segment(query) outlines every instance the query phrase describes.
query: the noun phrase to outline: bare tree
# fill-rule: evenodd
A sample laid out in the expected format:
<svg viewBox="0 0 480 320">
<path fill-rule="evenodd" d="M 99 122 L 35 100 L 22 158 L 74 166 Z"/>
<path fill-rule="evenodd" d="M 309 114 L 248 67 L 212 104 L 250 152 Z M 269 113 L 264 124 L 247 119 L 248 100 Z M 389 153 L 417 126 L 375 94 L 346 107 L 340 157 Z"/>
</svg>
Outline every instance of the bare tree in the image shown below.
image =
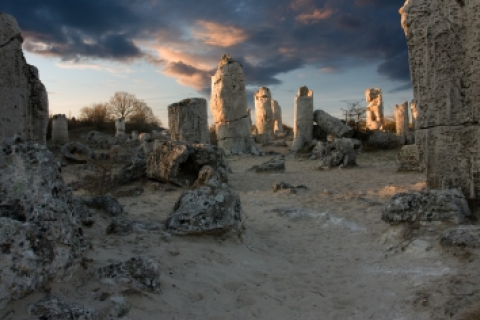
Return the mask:
<svg viewBox="0 0 480 320">
<path fill-rule="evenodd" d="M 122 118 L 126 119 L 133 113 L 135 109 L 135 105 L 136 97 L 132 94 L 122 91 L 118 91 L 111 97 L 108 106 L 109 112 L 112 118 Z"/>
<path fill-rule="evenodd" d="M 347 109 L 341 109 L 343 112 L 345 116 L 345 120 L 347 124 L 352 125 L 358 130 L 360 127 L 361 122 L 363 117 L 366 113 L 366 107 L 362 106 L 363 100 L 350 101 L 348 100 L 342 100 L 342 102 L 346 103 L 348 107 Z"/>
<path fill-rule="evenodd" d="M 90 106 L 83 107 L 80 111 L 80 120 L 87 122 L 94 124 L 99 128 L 101 127 L 110 119 L 107 104 L 103 103 L 95 103 Z"/>
<path fill-rule="evenodd" d="M 136 99 L 133 104 L 134 108 L 133 112 L 130 114 L 129 121 L 136 124 L 141 125 L 156 125 L 160 126 L 161 124 L 160 120 L 155 116 L 152 109 L 142 100 Z"/>
</svg>

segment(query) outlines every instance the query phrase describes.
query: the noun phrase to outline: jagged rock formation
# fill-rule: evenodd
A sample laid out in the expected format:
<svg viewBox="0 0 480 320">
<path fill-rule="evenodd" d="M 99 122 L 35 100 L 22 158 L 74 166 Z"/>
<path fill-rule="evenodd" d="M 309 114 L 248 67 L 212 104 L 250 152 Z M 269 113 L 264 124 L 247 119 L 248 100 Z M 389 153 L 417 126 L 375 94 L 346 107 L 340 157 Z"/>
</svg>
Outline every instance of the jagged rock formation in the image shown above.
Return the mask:
<svg viewBox="0 0 480 320">
<path fill-rule="evenodd" d="M 273 132 L 274 116 L 273 118 L 272 106 L 271 93 L 268 87 L 260 87 L 258 91 L 254 93 L 255 112 L 256 118 L 257 140 L 264 142 L 271 140 Z"/>
<path fill-rule="evenodd" d="M 7 14 L 0 12 L 0 99 L 2 102 L 1 106 L 0 129 L 0 140 L 6 137 L 12 137 L 16 134 L 27 140 L 34 141 L 41 144 L 45 144 L 49 113 L 47 92 L 39 77 L 37 68 L 31 65 L 27 64 L 23 54 L 22 47 L 23 39 L 21 31 L 15 18 Z"/>
<path fill-rule="evenodd" d="M 396 160 L 397 167 L 397 171 L 421 171 L 418 152 L 418 147 L 415 145 L 407 145 L 403 147 L 397 155 Z"/>
<path fill-rule="evenodd" d="M 354 133 L 354 129 L 348 126 L 339 119 L 332 116 L 322 110 L 315 110 L 313 118 L 320 130 L 328 135 L 329 134 L 337 138 L 349 138 L 353 137 Z"/>
<path fill-rule="evenodd" d="M 282 110 L 277 101 L 272 99 L 271 101 L 271 105 L 273 116 L 274 125 L 273 126 L 273 132 L 274 134 L 283 133 L 282 111 Z"/>
<path fill-rule="evenodd" d="M 117 137 L 121 137 L 125 135 L 125 131 L 126 127 L 125 119 L 124 118 L 120 118 L 115 121 L 116 134 L 114 135 Z"/>
<path fill-rule="evenodd" d="M 303 148 L 305 144 L 310 144 L 313 139 L 313 91 L 309 90 L 305 85 L 299 89 L 297 96 L 295 98 L 294 121 L 294 141 L 292 147 L 292 152 L 298 152 Z"/>
<path fill-rule="evenodd" d="M 165 182 L 169 182 L 179 186 L 188 187 L 193 186 L 198 178 L 199 174 L 203 167 L 208 165 L 216 171 L 221 178 L 220 182 L 227 182 L 229 169 L 225 154 L 222 149 L 212 145 L 198 144 L 188 144 L 180 142 L 159 142 L 158 146 L 150 154 L 147 161 L 147 177 Z"/>
<path fill-rule="evenodd" d="M 69 142 L 68 124 L 68 120 L 64 114 L 57 114 L 53 116 L 52 125 L 52 142 L 56 144 L 64 144 Z"/>
<path fill-rule="evenodd" d="M 319 169 L 328 169 L 334 167 L 338 167 L 343 168 L 356 166 L 356 159 L 355 144 L 354 139 L 346 138 L 336 138 L 334 141 L 318 142 L 313 151 L 313 153 L 320 162 Z"/>
<path fill-rule="evenodd" d="M 383 107 L 382 92 L 380 88 L 370 88 L 365 90 L 366 101 L 368 104 L 366 108 L 366 125 L 367 129 L 373 130 L 377 130 L 382 128 L 384 119 L 384 112 Z"/>
<path fill-rule="evenodd" d="M 398 106 L 397 104 L 395 107 L 396 131 L 397 136 L 399 137 L 402 144 L 406 144 L 409 127 L 408 102 L 406 102 Z"/>
<path fill-rule="evenodd" d="M 242 209 L 239 195 L 231 188 L 212 178 L 206 185 L 194 190 L 184 192 L 174 206 L 174 210 L 165 223 L 166 231 L 177 235 L 208 234 L 220 234 L 232 231 L 237 233 L 241 233 L 245 218 Z"/>
<path fill-rule="evenodd" d="M 212 88 L 210 106 L 215 125 L 218 146 L 224 150 L 226 154 L 239 153 L 250 153 L 255 146 L 254 142 L 251 135 L 251 123 L 247 109 L 247 102 L 243 68 L 241 64 L 228 55 L 224 55 L 218 66 L 216 73 L 212 78 Z"/>
<path fill-rule="evenodd" d="M 177 103 L 172 104 L 168 106 L 168 115 L 170 132 L 172 141 L 182 141 L 186 142 L 206 144 L 210 143 L 210 139 L 208 127 L 208 122 L 207 103 L 205 99 L 201 98 L 194 98 L 190 99 L 185 99 Z"/>
<path fill-rule="evenodd" d="M 19 299 L 52 281 L 62 281 L 68 279 L 77 268 L 82 258 L 82 252 L 86 246 L 80 225 L 75 214 L 71 189 L 64 183 L 58 162 L 50 151 L 43 146 L 32 142 L 25 142 L 19 137 L 3 139 L 0 146 L 0 166 L 2 170 L 0 178 L 0 221 L 0 269 L 2 273 L 0 279 L 0 310 L 11 300 Z"/>
<path fill-rule="evenodd" d="M 466 217 L 471 215 L 468 204 L 462 193 L 457 190 L 427 190 L 427 191 L 408 193 L 399 193 L 393 196 L 389 202 L 385 206 L 382 215 L 382 220 L 389 223 L 424 221 L 436 221 L 449 222 L 457 224 L 462 223 Z"/>
<path fill-rule="evenodd" d="M 418 114 L 416 121 L 416 143 L 419 147 L 420 162 L 425 164 L 427 175 L 427 187 L 438 189 L 459 188 L 469 198 L 477 198 L 480 194 L 479 158 L 480 114 L 480 95 L 478 74 L 480 74 L 478 23 L 480 19 L 480 3 L 476 1 L 416 1 L 408 0 L 400 10 L 402 16 L 401 23 L 406 35 L 409 51 L 409 59 L 412 81 Z"/>
</svg>

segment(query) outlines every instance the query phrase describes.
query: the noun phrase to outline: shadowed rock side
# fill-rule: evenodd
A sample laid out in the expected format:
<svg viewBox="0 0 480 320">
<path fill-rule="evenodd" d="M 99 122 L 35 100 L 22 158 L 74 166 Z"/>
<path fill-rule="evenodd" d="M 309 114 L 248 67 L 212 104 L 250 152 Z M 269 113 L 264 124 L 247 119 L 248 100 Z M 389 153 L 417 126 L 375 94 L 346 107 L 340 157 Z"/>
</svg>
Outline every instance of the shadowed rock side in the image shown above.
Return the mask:
<svg viewBox="0 0 480 320">
<path fill-rule="evenodd" d="M 56 144 L 64 144 L 69 142 L 68 124 L 68 120 L 64 114 L 57 114 L 53 116 L 52 125 L 52 142 Z"/>
<path fill-rule="evenodd" d="M 397 171 L 421 171 L 420 163 L 418 157 L 418 147 L 415 145 L 406 145 L 400 150 L 396 157 Z"/>
<path fill-rule="evenodd" d="M 147 177 L 165 182 L 169 182 L 179 186 L 190 187 L 194 185 L 199 176 L 199 174 L 204 166 L 209 166 L 215 170 L 219 175 L 221 182 L 227 182 L 229 169 L 225 154 L 222 149 L 212 145 L 192 144 L 187 144 L 179 142 L 160 142 L 156 148 L 151 153 L 147 161 Z"/>
<path fill-rule="evenodd" d="M 467 248 L 465 249 L 474 248 L 480 248 L 480 227 L 472 225 L 463 225 L 459 226 L 456 226 L 446 230 L 442 234 L 440 240 L 440 244 L 445 247 L 450 247 Z"/>
<path fill-rule="evenodd" d="M 168 115 L 170 132 L 172 141 L 181 141 L 193 143 L 199 143 L 206 144 L 210 143 L 210 138 L 208 128 L 208 117 L 206 100 L 202 98 L 195 98 L 191 99 L 186 99 L 168 106 Z"/>
<path fill-rule="evenodd" d="M 2 273 L 0 279 L 0 310 L 11 300 L 19 299 L 51 281 L 62 281 L 68 279 L 76 269 L 82 257 L 82 252 L 86 245 L 82 237 L 82 231 L 74 212 L 74 203 L 71 191 L 64 182 L 57 161 L 48 149 L 33 142 L 25 142 L 19 138 L 8 138 L 1 141 L 0 166 L 2 173 L 0 179 L 0 245 L 2 249 L 0 255 L 0 269 Z"/>
<path fill-rule="evenodd" d="M 216 73 L 212 78 L 212 88 L 210 106 L 215 125 L 218 142 L 218 146 L 222 148 L 227 155 L 233 153 L 250 153 L 255 146 L 254 142 L 251 135 L 251 121 L 247 109 L 248 108 L 244 78 L 243 69 L 241 64 L 228 55 L 224 55 L 218 66 Z"/>
<path fill-rule="evenodd" d="M 402 17 L 401 21 L 408 43 L 410 67 L 415 100 L 418 113 L 416 120 L 416 142 L 419 147 L 419 160 L 426 165 L 427 185 L 431 188 L 442 189 L 459 187 L 468 198 L 477 198 L 480 193 L 479 158 L 480 114 L 480 100 L 479 79 L 480 70 L 478 26 L 480 19 L 480 3 L 476 1 L 464 1 L 462 6 L 458 1 L 418 1 L 408 0 L 400 10 Z"/>
<path fill-rule="evenodd" d="M 272 99 L 271 101 L 272 105 L 271 105 L 273 117 L 274 124 L 273 127 L 273 133 L 276 134 L 282 133 L 284 132 L 283 127 L 282 114 L 282 110 L 280 106 L 277 101 Z"/>
<path fill-rule="evenodd" d="M 49 113 L 47 92 L 39 77 L 37 68 L 26 63 L 22 49 L 23 38 L 19 27 L 15 18 L 7 14 L 0 12 L 0 99 L 2 102 L 2 113 L 0 117 L 0 140 L 5 137 L 11 137 L 17 134 L 27 140 L 34 141 L 41 144 L 45 144 Z"/>
<path fill-rule="evenodd" d="M 95 310 L 76 303 L 69 302 L 52 295 L 48 295 L 43 299 L 28 306 L 28 312 L 31 316 L 35 316 L 39 319 L 60 320 L 73 320 L 78 319 L 93 320 L 101 318 Z"/>
<path fill-rule="evenodd" d="M 331 142 L 328 141 L 324 142 L 318 142 L 313 151 L 313 153 L 320 162 L 319 169 L 328 169 L 334 167 L 338 167 L 343 168 L 356 166 L 356 154 L 354 140 L 347 138 L 338 138 Z"/>
</svg>

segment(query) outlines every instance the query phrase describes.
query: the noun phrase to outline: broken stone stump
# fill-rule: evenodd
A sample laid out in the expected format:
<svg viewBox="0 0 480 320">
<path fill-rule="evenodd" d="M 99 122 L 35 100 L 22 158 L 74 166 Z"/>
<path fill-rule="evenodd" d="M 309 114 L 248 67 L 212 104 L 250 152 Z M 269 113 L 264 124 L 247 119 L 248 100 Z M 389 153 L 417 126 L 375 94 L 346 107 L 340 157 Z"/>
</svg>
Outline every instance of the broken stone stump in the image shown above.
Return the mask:
<svg viewBox="0 0 480 320">
<path fill-rule="evenodd" d="M 64 114 L 57 114 L 53 116 L 52 125 L 52 142 L 56 144 L 64 144 L 69 142 L 68 124 L 68 120 Z"/>
<path fill-rule="evenodd" d="M 225 154 L 222 149 L 212 145 L 202 144 L 188 144 L 180 142 L 173 142 L 168 141 L 164 142 L 160 142 L 147 159 L 147 177 L 151 179 L 172 183 L 179 186 L 190 187 L 194 185 L 198 177 L 200 172 L 204 166 L 209 166 L 217 172 L 220 178 L 221 182 L 227 182 L 229 169 Z"/>
<path fill-rule="evenodd" d="M 315 110 L 313 118 L 320 130 L 328 135 L 329 134 L 337 138 L 352 138 L 354 134 L 354 129 L 348 126 L 339 119 L 332 116 L 322 110 Z"/>
<path fill-rule="evenodd" d="M 208 184 L 197 189 L 184 192 L 176 203 L 173 212 L 168 218 L 165 224 L 165 228 L 167 232 L 177 235 L 216 234 L 223 234 L 227 232 L 241 233 L 245 219 L 242 209 L 239 195 L 231 188 L 226 185 L 212 179 Z"/>
<path fill-rule="evenodd" d="M 402 147 L 402 148 L 397 155 L 396 160 L 397 167 L 397 171 L 421 171 L 419 159 L 418 147 L 415 145 L 407 145 Z"/>
<path fill-rule="evenodd" d="M 465 219 L 465 217 L 469 217 L 471 214 L 467 201 L 461 192 L 457 190 L 428 190 L 426 191 L 407 193 L 399 193 L 393 196 L 383 209 L 382 220 L 388 223 L 412 222 L 421 221 L 430 222 L 434 221 L 447 222 L 458 224 L 462 223 Z"/>
<path fill-rule="evenodd" d="M 117 137 L 121 137 L 125 135 L 125 131 L 126 127 L 125 119 L 124 118 L 120 118 L 115 121 L 116 134 L 114 135 Z"/>
<path fill-rule="evenodd" d="M 313 91 L 309 90 L 307 86 L 302 86 L 299 90 L 295 98 L 294 121 L 294 139 L 292 147 L 292 151 L 295 152 L 301 151 L 305 144 L 310 144 L 313 138 Z"/>
<path fill-rule="evenodd" d="M 256 165 L 254 166 L 250 169 L 247 171 L 253 171 L 257 173 L 284 173 L 286 169 L 285 168 L 285 156 L 283 155 L 279 155 L 260 165 Z"/>
<path fill-rule="evenodd" d="M 170 132 L 172 141 L 182 141 L 191 143 L 210 144 L 210 137 L 208 127 L 208 122 L 207 103 L 205 99 L 201 98 L 194 98 L 190 99 L 186 99 L 168 106 L 168 115 Z"/>
</svg>

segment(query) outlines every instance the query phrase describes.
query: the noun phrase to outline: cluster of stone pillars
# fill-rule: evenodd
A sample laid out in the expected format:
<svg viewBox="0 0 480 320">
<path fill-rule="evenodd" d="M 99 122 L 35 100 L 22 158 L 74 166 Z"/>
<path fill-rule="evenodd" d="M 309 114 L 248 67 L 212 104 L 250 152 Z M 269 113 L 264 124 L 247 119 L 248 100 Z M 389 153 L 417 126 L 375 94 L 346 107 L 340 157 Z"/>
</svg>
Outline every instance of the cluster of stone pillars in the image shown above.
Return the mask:
<svg viewBox="0 0 480 320">
<path fill-rule="evenodd" d="M 254 94 L 255 110 L 256 118 L 257 140 L 264 141 L 270 140 L 274 134 L 283 132 L 282 111 L 277 101 L 273 99 L 269 88 L 265 87 L 260 87 L 258 91 Z"/>
</svg>

